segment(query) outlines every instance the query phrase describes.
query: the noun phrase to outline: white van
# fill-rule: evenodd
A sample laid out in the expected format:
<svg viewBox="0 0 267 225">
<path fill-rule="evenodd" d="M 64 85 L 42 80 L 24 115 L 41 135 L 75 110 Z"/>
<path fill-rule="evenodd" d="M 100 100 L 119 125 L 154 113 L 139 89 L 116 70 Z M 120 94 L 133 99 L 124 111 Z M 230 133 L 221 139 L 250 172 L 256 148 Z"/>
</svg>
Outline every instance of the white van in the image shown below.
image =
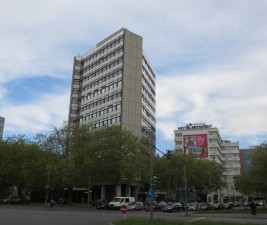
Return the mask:
<svg viewBox="0 0 267 225">
<path fill-rule="evenodd" d="M 114 197 L 112 201 L 109 204 L 109 208 L 112 209 L 118 209 L 123 205 L 129 206 L 128 205 L 129 203 L 134 202 L 135 202 L 135 198 L 133 197 Z"/>
</svg>

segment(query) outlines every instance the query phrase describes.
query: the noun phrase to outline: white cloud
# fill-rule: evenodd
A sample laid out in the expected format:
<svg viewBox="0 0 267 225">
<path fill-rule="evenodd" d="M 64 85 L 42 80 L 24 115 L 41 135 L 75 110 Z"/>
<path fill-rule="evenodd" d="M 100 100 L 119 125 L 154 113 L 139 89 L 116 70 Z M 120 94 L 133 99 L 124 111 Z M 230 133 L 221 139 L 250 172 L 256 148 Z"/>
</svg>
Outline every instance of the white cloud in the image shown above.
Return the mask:
<svg viewBox="0 0 267 225">
<path fill-rule="evenodd" d="M 1 109 L 1 115 L 6 118 L 5 125 L 5 131 L 20 134 L 31 132 L 36 132 L 36 133 L 44 131 L 51 130 L 52 127 L 61 125 L 63 121 L 67 121 L 69 100 L 69 93 L 57 94 L 53 93 L 52 95 L 47 94 L 35 100 L 35 102 L 30 104 L 11 105 L 7 105 Z"/>
<path fill-rule="evenodd" d="M 258 135 L 267 133 L 266 128 L 261 124 L 266 124 L 266 102 L 267 66 L 265 62 L 267 57 L 267 32 L 266 27 L 267 17 L 266 13 L 267 1 L 258 0 L 226 1 L 205 0 L 201 1 L 187 0 L 144 0 L 139 4 L 132 0 L 119 1 L 115 0 L 100 0 L 96 1 L 76 0 L 41 1 L 29 0 L 12 0 L 2 3 L 0 10 L 1 47 L 0 52 L 0 103 L 1 115 L 7 116 L 5 129 L 14 130 L 41 130 L 60 123 L 67 118 L 69 99 L 69 93 L 63 94 L 53 93 L 34 99 L 32 103 L 22 101 L 18 104 L 12 102 L 12 94 L 9 88 L 9 82 L 30 77 L 40 77 L 47 76 L 65 79 L 71 79 L 73 55 L 86 53 L 95 47 L 96 43 L 122 27 L 125 27 L 143 37 L 143 43 L 146 54 L 157 72 L 157 111 L 159 132 L 167 139 L 173 142 L 173 131 L 178 126 L 190 122 L 206 122 L 217 126 L 225 134 L 231 133 L 235 138 L 251 136 L 250 143 L 261 140 Z M 27 112 L 35 112 L 33 116 Z"/>
<path fill-rule="evenodd" d="M 210 65 L 209 70 L 201 71 L 197 74 L 162 74 L 158 77 L 157 94 L 157 102 L 158 128 L 169 140 L 173 140 L 173 120 L 177 126 L 192 122 L 203 122 L 210 123 L 218 127 L 223 134 L 230 134 L 233 136 L 241 138 L 248 137 L 252 139 L 254 135 L 261 135 L 267 133 L 267 127 L 262 125 L 267 123 L 266 113 L 267 111 L 267 94 L 266 90 L 267 78 L 266 74 L 267 66 L 263 60 L 267 55 L 267 48 L 265 52 L 261 51 L 240 57 L 237 61 L 237 65 L 222 62 L 225 68 L 222 70 L 216 70 L 217 65 Z M 171 123 L 165 123 L 165 120 L 172 121 Z"/>
</svg>

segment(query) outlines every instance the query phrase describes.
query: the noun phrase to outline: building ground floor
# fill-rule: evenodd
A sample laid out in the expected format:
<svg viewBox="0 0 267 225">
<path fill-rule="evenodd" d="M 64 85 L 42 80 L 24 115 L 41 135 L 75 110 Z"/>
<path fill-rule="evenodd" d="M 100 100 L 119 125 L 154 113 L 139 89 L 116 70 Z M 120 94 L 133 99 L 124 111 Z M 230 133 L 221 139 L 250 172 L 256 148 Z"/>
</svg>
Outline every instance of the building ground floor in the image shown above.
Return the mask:
<svg viewBox="0 0 267 225">
<path fill-rule="evenodd" d="M 88 192 L 89 187 L 83 187 L 65 188 L 57 187 L 45 189 L 46 188 L 38 188 L 30 190 L 30 197 L 32 201 L 41 202 L 46 200 L 47 195 L 49 200 L 52 198 L 57 201 L 64 199 L 65 202 L 74 203 L 86 203 L 90 202 L 91 203 L 97 200 L 102 200 L 111 201 L 115 197 L 134 197 L 138 200 L 139 198 L 140 186 L 136 185 L 120 184 L 115 185 L 96 185 L 92 186 Z"/>
<path fill-rule="evenodd" d="M 65 188 L 54 188 L 44 189 L 46 188 L 32 189 L 30 192 L 30 200 L 35 201 L 41 202 L 46 200 L 47 195 L 49 200 L 52 198 L 56 200 L 63 199 L 69 203 L 81 203 L 86 204 L 94 202 L 98 200 L 102 200 L 111 201 L 115 197 L 134 197 L 138 201 L 146 201 L 147 197 L 148 187 L 140 185 L 119 184 L 115 185 L 108 184 L 104 185 L 96 185 L 89 187 L 91 188 L 86 187 L 80 188 L 75 187 L 71 189 Z M 177 191 L 167 190 L 155 191 L 155 200 L 160 201 L 197 202 L 215 202 L 217 201 L 226 203 L 235 201 L 244 202 L 243 196 L 239 192 L 233 191 L 229 188 L 228 188 L 208 194 L 198 192 L 193 189 L 183 190 Z M 88 193 L 88 188 L 90 190 Z"/>
</svg>

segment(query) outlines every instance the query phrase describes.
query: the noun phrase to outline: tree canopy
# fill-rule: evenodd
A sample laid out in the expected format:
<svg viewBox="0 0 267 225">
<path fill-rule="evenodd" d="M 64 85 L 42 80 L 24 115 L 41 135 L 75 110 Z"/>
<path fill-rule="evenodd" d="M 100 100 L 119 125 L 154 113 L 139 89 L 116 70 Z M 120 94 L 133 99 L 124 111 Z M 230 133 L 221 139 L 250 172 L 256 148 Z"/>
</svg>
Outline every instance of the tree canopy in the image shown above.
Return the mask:
<svg viewBox="0 0 267 225">
<path fill-rule="evenodd" d="M 242 193 L 248 195 L 252 194 L 262 195 L 266 195 L 267 193 L 267 166 L 266 168 L 267 162 L 267 144 L 265 143 L 264 143 L 259 146 L 257 146 L 255 152 L 252 156 L 251 163 L 251 168 L 243 174 L 240 174 L 242 175 L 236 177 L 235 181 L 235 185 L 238 190 Z"/>
<path fill-rule="evenodd" d="M 74 187 L 88 187 L 88 177 L 91 176 L 91 186 L 103 183 L 116 184 L 119 182 L 129 183 L 134 182 L 142 182 L 149 177 L 147 175 L 148 159 L 147 148 L 144 144 L 142 139 L 133 135 L 132 133 L 117 126 L 105 127 L 94 132 L 88 132 L 86 127 L 69 127 L 65 122 L 62 127 L 53 129 L 52 131 L 45 134 L 37 134 L 31 141 L 24 136 L 18 136 L 10 137 L 5 140 L 0 142 L 0 182 L 1 194 L 4 194 L 10 186 L 15 185 L 21 190 L 24 186 L 38 188 L 47 186 L 54 187 L 67 187 L 70 189 Z"/>
</svg>

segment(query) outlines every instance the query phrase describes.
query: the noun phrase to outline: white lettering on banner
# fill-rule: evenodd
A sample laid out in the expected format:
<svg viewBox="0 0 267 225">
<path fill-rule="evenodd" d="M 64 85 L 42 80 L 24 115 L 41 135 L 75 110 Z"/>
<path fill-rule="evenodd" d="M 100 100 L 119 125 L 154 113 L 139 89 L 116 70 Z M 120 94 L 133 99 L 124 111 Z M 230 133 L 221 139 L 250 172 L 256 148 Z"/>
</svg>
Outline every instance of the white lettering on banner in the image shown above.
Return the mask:
<svg viewBox="0 0 267 225">
<path fill-rule="evenodd" d="M 203 123 L 199 124 L 192 124 L 190 123 L 183 127 L 178 127 L 178 130 L 192 130 L 205 129 L 212 128 L 212 125 L 207 125 Z"/>
</svg>

